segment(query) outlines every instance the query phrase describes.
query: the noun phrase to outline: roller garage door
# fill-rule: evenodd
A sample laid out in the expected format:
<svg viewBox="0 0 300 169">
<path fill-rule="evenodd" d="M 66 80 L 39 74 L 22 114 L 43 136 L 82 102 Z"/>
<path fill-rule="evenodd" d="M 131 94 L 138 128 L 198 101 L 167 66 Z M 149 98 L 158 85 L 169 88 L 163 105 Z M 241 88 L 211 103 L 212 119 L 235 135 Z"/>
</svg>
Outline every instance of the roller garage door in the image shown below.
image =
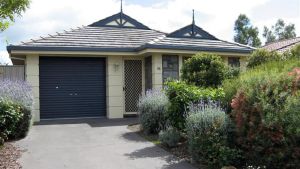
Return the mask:
<svg viewBox="0 0 300 169">
<path fill-rule="evenodd" d="M 41 119 L 71 118 L 101 117 L 106 115 L 106 65 L 105 58 L 79 58 L 47 57 L 40 57 L 40 105 Z"/>
</svg>

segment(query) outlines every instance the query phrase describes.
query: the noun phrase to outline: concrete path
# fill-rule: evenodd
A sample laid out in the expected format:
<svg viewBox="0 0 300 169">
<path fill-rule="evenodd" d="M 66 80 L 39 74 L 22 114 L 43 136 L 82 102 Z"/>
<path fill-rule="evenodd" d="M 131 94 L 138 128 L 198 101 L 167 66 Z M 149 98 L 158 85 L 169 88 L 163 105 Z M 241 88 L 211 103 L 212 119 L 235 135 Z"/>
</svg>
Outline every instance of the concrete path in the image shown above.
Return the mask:
<svg viewBox="0 0 300 169">
<path fill-rule="evenodd" d="M 16 143 L 20 148 L 25 150 L 19 161 L 24 169 L 196 169 L 186 162 L 181 161 L 164 150 L 145 140 L 135 133 L 127 129 L 127 125 L 136 121 L 136 119 L 110 120 L 101 119 L 92 119 L 94 120 L 74 121 L 54 121 L 33 126 L 27 138 L 21 140 Z"/>
</svg>

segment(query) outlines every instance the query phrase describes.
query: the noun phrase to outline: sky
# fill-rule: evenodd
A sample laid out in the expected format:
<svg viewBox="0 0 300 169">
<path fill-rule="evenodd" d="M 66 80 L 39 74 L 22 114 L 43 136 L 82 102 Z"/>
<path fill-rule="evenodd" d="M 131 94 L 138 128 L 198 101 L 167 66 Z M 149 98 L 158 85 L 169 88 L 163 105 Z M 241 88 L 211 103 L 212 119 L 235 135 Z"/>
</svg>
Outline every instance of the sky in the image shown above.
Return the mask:
<svg viewBox="0 0 300 169">
<path fill-rule="evenodd" d="M 123 8 L 124 13 L 136 19 L 142 23 L 153 29 L 162 31 L 168 33 L 192 23 L 192 10 L 195 9 L 195 18 L 196 24 L 218 38 L 229 41 L 233 41 L 234 31 L 234 23 L 240 13 L 245 14 L 249 17 L 252 24 L 259 28 L 261 35 L 264 27 L 274 25 L 279 18 L 283 19 L 287 24 L 295 23 L 297 36 L 300 36 L 300 0 L 124 0 Z M 7 44 L 17 44 L 22 41 L 26 41 L 50 34 L 53 34 L 92 23 L 114 14 L 120 12 L 120 0 L 31 0 L 30 8 L 24 13 L 22 17 L 18 17 L 15 22 L 6 30 L 0 34 L 0 63 L 10 63 L 6 49 Z"/>
</svg>

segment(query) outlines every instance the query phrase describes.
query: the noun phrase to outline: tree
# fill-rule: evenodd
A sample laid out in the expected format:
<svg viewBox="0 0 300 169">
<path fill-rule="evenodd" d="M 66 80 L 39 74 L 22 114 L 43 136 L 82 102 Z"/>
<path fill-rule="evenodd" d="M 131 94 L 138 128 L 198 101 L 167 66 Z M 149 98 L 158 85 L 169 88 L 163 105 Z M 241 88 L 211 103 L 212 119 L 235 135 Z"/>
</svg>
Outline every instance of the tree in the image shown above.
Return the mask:
<svg viewBox="0 0 300 169">
<path fill-rule="evenodd" d="M 8 27 L 10 23 L 15 21 L 15 17 L 17 16 L 21 16 L 24 11 L 29 7 L 30 0 L 0 0 L 0 32 L 1 32 L 8 28 Z"/>
<path fill-rule="evenodd" d="M 239 43 L 255 47 L 259 47 L 261 44 L 261 42 L 258 36 L 259 34 L 258 28 L 252 26 L 250 20 L 246 15 L 242 14 L 240 14 L 238 18 L 235 22 L 234 30 L 235 32 L 234 41 Z"/>
<path fill-rule="evenodd" d="M 264 29 L 263 36 L 266 40 L 266 44 L 272 42 L 280 40 L 288 39 L 296 37 L 295 26 L 296 25 L 292 24 L 286 25 L 284 21 L 282 19 L 278 19 L 275 25 L 273 25 L 269 30 L 269 28 L 265 26 Z"/>
</svg>

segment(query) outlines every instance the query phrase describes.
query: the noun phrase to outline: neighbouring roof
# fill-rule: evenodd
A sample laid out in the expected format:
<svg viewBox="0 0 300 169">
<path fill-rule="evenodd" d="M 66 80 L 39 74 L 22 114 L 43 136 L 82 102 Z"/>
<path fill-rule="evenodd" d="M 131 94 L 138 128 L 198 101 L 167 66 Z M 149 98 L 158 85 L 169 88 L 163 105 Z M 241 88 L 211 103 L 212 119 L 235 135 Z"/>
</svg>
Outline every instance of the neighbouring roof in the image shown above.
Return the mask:
<svg viewBox="0 0 300 169">
<path fill-rule="evenodd" d="M 116 52 L 137 52 L 146 49 L 171 49 L 182 50 L 205 51 L 248 53 L 252 52 L 255 48 L 239 44 L 220 40 L 215 37 L 194 24 L 189 25 L 169 34 L 154 30 L 153 30 L 122 12 L 116 14 L 87 26 L 85 26 L 45 37 L 41 37 L 38 39 L 31 40 L 17 45 L 11 45 L 7 46 L 8 53 L 12 50 L 33 51 L 93 51 Z"/>
<path fill-rule="evenodd" d="M 290 49 L 294 46 L 298 44 L 300 44 L 300 37 L 298 37 L 294 38 L 285 40 L 281 40 L 276 42 L 274 42 L 267 44 L 265 46 L 261 47 L 270 51 L 273 51 L 284 52 Z"/>
</svg>

